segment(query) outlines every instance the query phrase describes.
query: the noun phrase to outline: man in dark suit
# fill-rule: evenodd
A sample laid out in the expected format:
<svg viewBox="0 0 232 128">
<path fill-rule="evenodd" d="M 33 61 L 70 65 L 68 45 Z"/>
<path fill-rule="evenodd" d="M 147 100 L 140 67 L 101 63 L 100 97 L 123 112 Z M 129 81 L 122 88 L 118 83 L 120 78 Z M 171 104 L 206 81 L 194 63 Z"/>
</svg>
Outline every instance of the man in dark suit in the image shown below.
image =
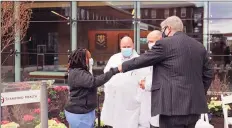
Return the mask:
<svg viewBox="0 0 232 128">
<path fill-rule="evenodd" d="M 194 128 L 196 123 L 199 118 L 200 114 L 208 112 L 206 94 L 209 87 L 210 87 L 213 76 L 213 72 L 212 65 L 206 51 L 205 47 L 200 43 L 196 40 L 186 35 L 183 31 L 183 24 L 180 18 L 176 16 L 169 17 L 161 23 L 161 26 L 164 38 L 156 43 L 150 50 L 138 57 L 125 62 L 118 67 L 123 73 L 128 71 L 153 65 L 152 94 L 152 102 L 151 111 L 152 117 L 160 113 L 160 128 Z"/>
</svg>

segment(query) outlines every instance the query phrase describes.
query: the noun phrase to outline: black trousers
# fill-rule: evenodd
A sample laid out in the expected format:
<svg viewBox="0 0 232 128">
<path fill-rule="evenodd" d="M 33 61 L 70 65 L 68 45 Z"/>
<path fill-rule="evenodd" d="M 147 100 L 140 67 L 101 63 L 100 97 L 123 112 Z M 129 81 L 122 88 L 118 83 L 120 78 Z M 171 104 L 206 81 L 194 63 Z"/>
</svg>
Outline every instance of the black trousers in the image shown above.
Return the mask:
<svg viewBox="0 0 232 128">
<path fill-rule="evenodd" d="M 200 115 L 192 115 L 176 116 L 170 116 L 160 115 L 160 127 L 158 128 L 195 128 L 195 125 L 198 120 L 200 117 Z M 154 128 L 156 127 L 152 127 L 150 128 Z"/>
<path fill-rule="evenodd" d="M 150 128 L 158 128 L 160 127 L 155 127 L 151 125 L 150 124 Z"/>
<path fill-rule="evenodd" d="M 114 128 L 111 126 L 106 126 L 108 125 L 104 126 L 104 128 Z"/>
</svg>

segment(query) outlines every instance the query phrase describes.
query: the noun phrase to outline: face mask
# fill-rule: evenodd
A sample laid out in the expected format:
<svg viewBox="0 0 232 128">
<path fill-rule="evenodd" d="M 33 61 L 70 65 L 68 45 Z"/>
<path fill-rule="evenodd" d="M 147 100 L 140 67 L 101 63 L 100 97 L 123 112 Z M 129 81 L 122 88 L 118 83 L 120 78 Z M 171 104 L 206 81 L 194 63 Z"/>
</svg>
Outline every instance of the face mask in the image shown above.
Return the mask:
<svg viewBox="0 0 232 128">
<path fill-rule="evenodd" d="M 89 60 L 89 65 L 93 65 L 94 63 L 93 59 L 91 57 Z"/>
<path fill-rule="evenodd" d="M 165 38 L 169 36 L 165 34 L 165 32 L 168 27 L 166 26 L 164 29 L 163 33 L 162 31 L 162 38 Z"/>
<path fill-rule="evenodd" d="M 93 74 L 92 69 L 92 65 L 93 67 L 94 62 L 92 58 L 90 58 L 89 61 L 89 71 L 92 75 Z"/>
<path fill-rule="evenodd" d="M 148 48 L 151 49 L 152 49 L 152 47 L 156 44 L 154 43 L 148 43 Z"/>
<path fill-rule="evenodd" d="M 132 54 L 132 48 L 122 48 L 121 51 L 122 55 L 127 58 L 131 56 Z"/>
</svg>

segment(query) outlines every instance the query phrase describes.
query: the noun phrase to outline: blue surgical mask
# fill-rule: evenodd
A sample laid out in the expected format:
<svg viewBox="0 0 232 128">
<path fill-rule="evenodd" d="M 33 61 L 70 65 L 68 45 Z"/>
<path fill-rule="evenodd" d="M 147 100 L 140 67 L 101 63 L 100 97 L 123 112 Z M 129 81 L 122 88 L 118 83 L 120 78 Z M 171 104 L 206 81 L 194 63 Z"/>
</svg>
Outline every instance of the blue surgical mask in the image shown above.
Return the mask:
<svg viewBox="0 0 232 128">
<path fill-rule="evenodd" d="M 89 60 L 89 65 L 93 65 L 94 63 L 94 61 L 91 57 Z"/>
<path fill-rule="evenodd" d="M 127 58 L 128 58 L 132 55 L 133 51 L 133 49 L 131 48 L 122 48 L 121 51 L 122 55 Z"/>
</svg>

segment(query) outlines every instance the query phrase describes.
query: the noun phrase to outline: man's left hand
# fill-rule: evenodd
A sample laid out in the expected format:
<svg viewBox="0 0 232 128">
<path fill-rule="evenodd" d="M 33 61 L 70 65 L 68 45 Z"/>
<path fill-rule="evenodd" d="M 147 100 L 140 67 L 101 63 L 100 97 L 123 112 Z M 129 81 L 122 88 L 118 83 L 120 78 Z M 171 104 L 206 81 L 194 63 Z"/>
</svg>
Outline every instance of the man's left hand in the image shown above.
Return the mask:
<svg viewBox="0 0 232 128">
<path fill-rule="evenodd" d="M 144 90 L 145 88 L 145 80 L 141 80 L 139 83 L 140 88 Z"/>
</svg>

